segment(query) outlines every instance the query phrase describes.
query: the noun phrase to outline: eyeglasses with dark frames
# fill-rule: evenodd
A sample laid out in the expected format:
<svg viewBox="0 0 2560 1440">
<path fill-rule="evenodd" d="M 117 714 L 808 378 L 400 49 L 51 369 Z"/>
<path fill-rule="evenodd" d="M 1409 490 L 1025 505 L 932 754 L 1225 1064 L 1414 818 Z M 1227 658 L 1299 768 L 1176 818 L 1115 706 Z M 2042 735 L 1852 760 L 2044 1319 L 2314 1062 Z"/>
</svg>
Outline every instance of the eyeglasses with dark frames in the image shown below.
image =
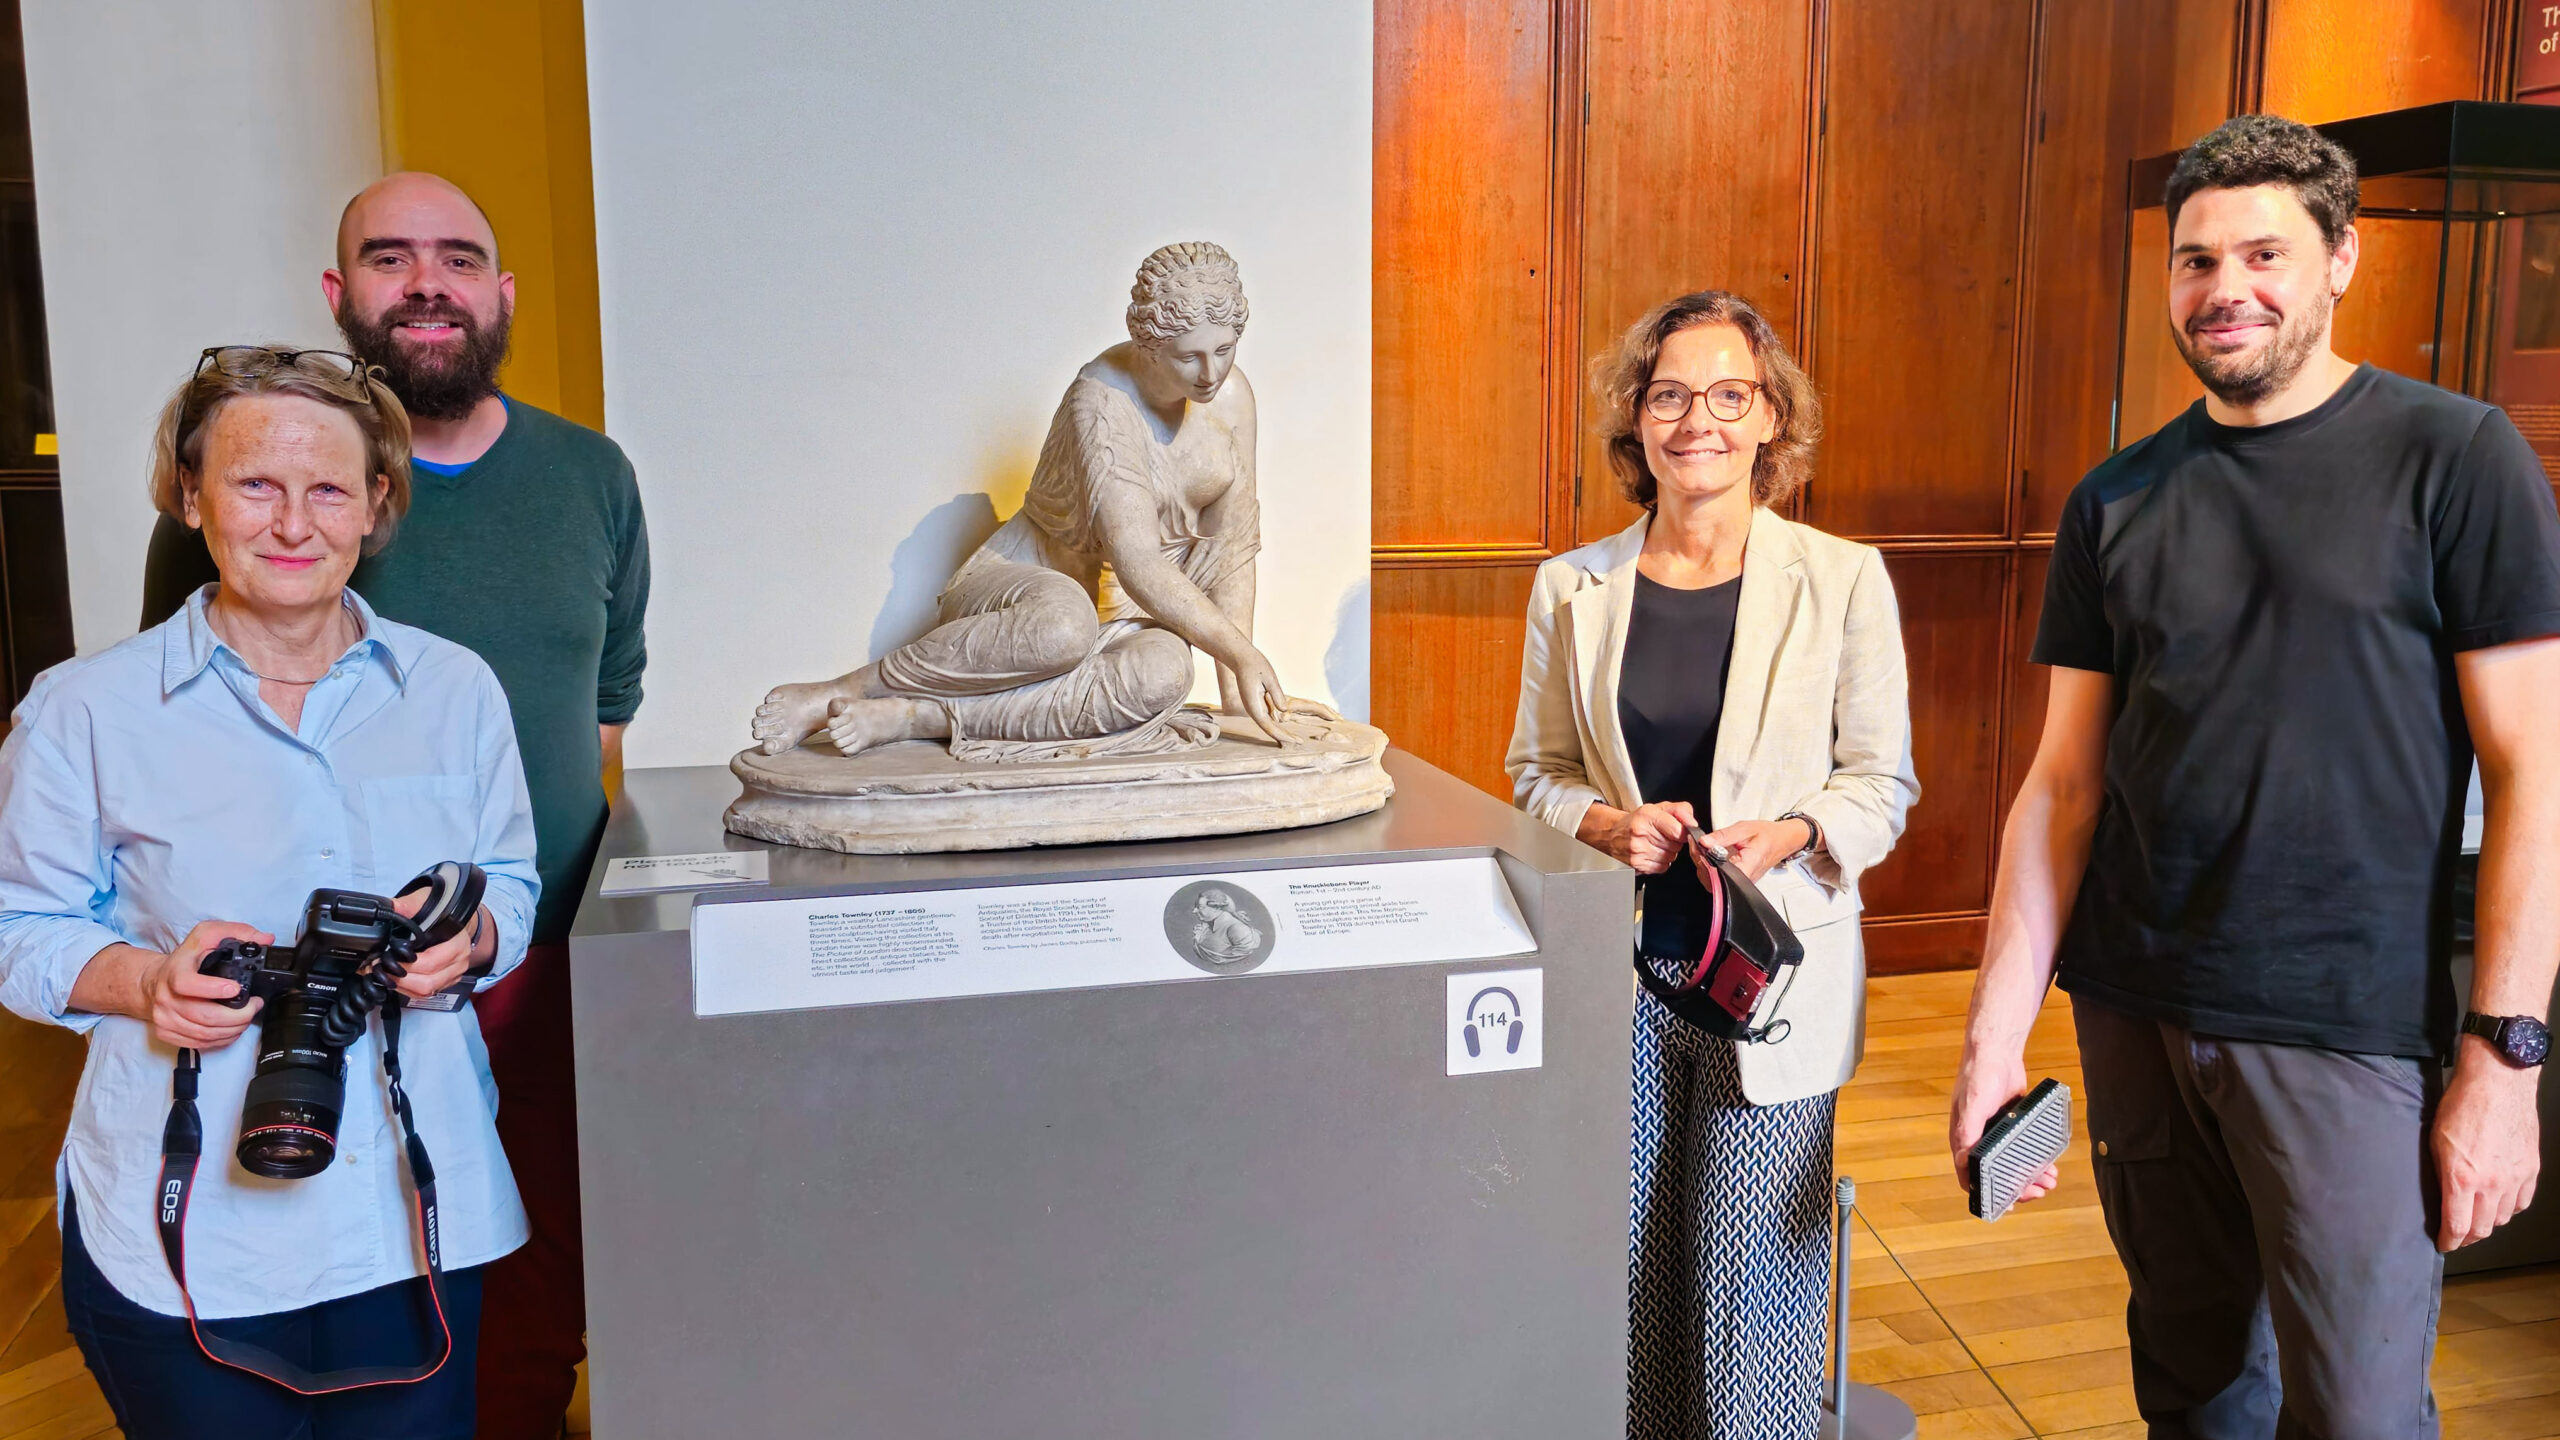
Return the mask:
<svg viewBox="0 0 2560 1440">
<path fill-rule="evenodd" d="M 1648 385 L 1643 396 L 1644 411 L 1655 421 L 1675 425 L 1688 417 L 1702 398 L 1711 417 L 1730 423 L 1748 415 L 1765 387 L 1758 382 L 1734 377 L 1711 381 L 1705 388 L 1694 390 L 1677 380 L 1657 380 Z"/>
<path fill-rule="evenodd" d="M 209 367 L 245 377 L 289 368 L 318 379 L 352 382 L 365 378 L 372 367 L 345 351 L 314 349 L 303 350 L 261 345 L 234 344 L 205 347 L 193 374 L 200 377 Z"/>
<path fill-rule="evenodd" d="M 235 344 L 208 346 L 201 352 L 189 385 L 210 370 L 245 379 L 287 371 L 319 383 L 324 390 L 351 403 L 372 407 L 377 404 L 372 384 L 379 375 L 379 369 L 344 351 L 314 349 L 306 350 L 264 345 Z M 197 400 L 191 393 L 180 426 L 193 415 Z"/>
</svg>

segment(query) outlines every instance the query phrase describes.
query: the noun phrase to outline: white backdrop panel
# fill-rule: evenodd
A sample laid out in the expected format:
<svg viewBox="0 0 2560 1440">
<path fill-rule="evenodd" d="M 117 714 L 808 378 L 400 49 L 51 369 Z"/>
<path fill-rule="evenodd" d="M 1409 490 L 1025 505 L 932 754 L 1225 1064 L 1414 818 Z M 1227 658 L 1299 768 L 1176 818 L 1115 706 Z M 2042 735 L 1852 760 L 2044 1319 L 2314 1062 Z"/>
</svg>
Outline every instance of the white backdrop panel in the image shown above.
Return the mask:
<svg viewBox="0 0 2560 1440">
<path fill-rule="evenodd" d="M 842 673 L 923 631 L 941 580 L 1020 498 L 1052 411 L 1078 366 L 1126 334 L 1121 317 L 1137 261 L 1160 243 L 1214 239 L 1238 256 L 1254 314 L 1238 356 L 1259 395 L 1264 539 L 1257 635 L 1292 692 L 1366 711 L 1369 510 L 1371 9 L 1367 0 L 1217 7 L 1163 0 L 1066 0 L 938 6 L 821 0 L 589 0 L 587 18 L 608 428 L 634 457 L 648 509 L 655 565 L 646 702 L 628 741 L 633 765 L 715 763 L 742 747 L 752 706 L 773 683 Z"/>
<path fill-rule="evenodd" d="M 221 5 L 172 5 L 151 0 L 30 0 L 21 10 L 75 642 L 87 654 L 135 632 L 146 546 L 155 517 L 145 488 L 149 450 L 159 411 L 208 344 L 278 340 L 330 348 L 341 344 L 319 290 L 343 203 L 381 172 L 372 12 L 362 0 L 233 0 Z"/>
</svg>

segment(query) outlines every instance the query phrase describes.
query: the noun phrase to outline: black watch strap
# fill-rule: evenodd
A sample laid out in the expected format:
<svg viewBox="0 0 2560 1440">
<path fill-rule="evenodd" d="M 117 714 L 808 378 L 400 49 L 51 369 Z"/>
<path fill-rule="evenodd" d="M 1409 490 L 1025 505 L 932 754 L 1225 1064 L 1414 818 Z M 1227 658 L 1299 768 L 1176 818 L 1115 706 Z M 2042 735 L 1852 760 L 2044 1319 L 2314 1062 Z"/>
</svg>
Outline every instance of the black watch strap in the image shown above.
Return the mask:
<svg viewBox="0 0 2560 1440">
<path fill-rule="evenodd" d="M 2529 1016 L 2492 1016 L 2470 1011 L 2463 1018 L 2460 1031 L 2487 1039 L 2507 1063 L 2524 1069 L 2541 1065 L 2548 1056 L 2551 1034 L 2544 1023 Z"/>
<path fill-rule="evenodd" d="M 494 950 L 486 960 L 474 958 L 467 968 L 466 977 L 473 980 L 483 979 L 493 972 L 497 956 Z M 475 956 L 482 938 L 487 920 L 487 912 L 483 909 L 475 912 L 472 921 L 469 944 Z"/>
</svg>

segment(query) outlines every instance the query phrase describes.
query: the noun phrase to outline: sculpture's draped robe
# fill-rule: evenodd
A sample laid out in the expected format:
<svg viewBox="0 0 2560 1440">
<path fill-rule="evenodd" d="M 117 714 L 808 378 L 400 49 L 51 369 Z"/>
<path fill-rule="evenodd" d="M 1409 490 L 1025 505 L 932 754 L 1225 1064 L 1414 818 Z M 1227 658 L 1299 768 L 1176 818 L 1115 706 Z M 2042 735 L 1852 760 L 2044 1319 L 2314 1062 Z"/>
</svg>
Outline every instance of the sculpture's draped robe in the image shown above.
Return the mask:
<svg viewBox="0 0 2560 1440">
<path fill-rule="evenodd" d="M 1151 500 L 1165 557 L 1205 594 L 1252 560 L 1259 548 L 1258 502 L 1231 431 L 1202 414 L 1186 418 L 1205 431 L 1160 443 L 1131 395 L 1091 375 L 1090 367 L 1072 383 L 1054 417 L 1023 505 L 960 569 L 938 597 L 938 627 L 879 661 L 879 679 L 894 693 L 937 701 L 950 716 L 952 754 L 967 760 L 1019 760 L 1169 751 L 1216 740 L 1215 717 L 1183 705 L 1194 678 L 1190 645 L 1149 618 L 1109 572 L 1098 506 L 1114 486 L 1135 486 Z M 1206 468 L 1229 481 L 1219 534 L 1206 534 L 1184 481 Z"/>
</svg>

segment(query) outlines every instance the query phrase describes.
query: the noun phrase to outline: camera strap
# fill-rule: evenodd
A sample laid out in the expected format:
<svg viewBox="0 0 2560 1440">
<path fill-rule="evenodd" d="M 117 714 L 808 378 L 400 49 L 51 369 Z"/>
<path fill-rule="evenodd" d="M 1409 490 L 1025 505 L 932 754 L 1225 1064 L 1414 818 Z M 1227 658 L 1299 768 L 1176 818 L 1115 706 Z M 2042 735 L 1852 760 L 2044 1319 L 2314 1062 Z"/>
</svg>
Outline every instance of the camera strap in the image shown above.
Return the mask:
<svg viewBox="0 0 2560 1440">
<path fill-rule="evenodd" d="M 156 1228 L 168 1264 L 186 1307 L 190 1328 L 201 1351 L 217 1363 L 258 1376 L 303 1395 L 328 1394 L 367 1387 L 420 1381 L 437 1373 L 451 1357 L 454 1342 L 444 1300 L 435 1177 L 401 1079 L 398 1046 L 402 1009 L 396 1002 L 381 1009 L 383 1068 L 391 1101 L 403 1131 L 426 1261 L 425 1288 L 440 1344 L 430 1359 L 415 1365 L 353 1367 L 314 1374 L 264 1348 L 211 1333 L 197 1315 L 187 1284 L 184 1260 L 184 1224 L 202 1147 L 202 1128 L 196 1105 L 200 1067 L 197 1051 L 181 1048 L 172 1081 L 173 1103 L 164 1133 Z"/>
</svg>

